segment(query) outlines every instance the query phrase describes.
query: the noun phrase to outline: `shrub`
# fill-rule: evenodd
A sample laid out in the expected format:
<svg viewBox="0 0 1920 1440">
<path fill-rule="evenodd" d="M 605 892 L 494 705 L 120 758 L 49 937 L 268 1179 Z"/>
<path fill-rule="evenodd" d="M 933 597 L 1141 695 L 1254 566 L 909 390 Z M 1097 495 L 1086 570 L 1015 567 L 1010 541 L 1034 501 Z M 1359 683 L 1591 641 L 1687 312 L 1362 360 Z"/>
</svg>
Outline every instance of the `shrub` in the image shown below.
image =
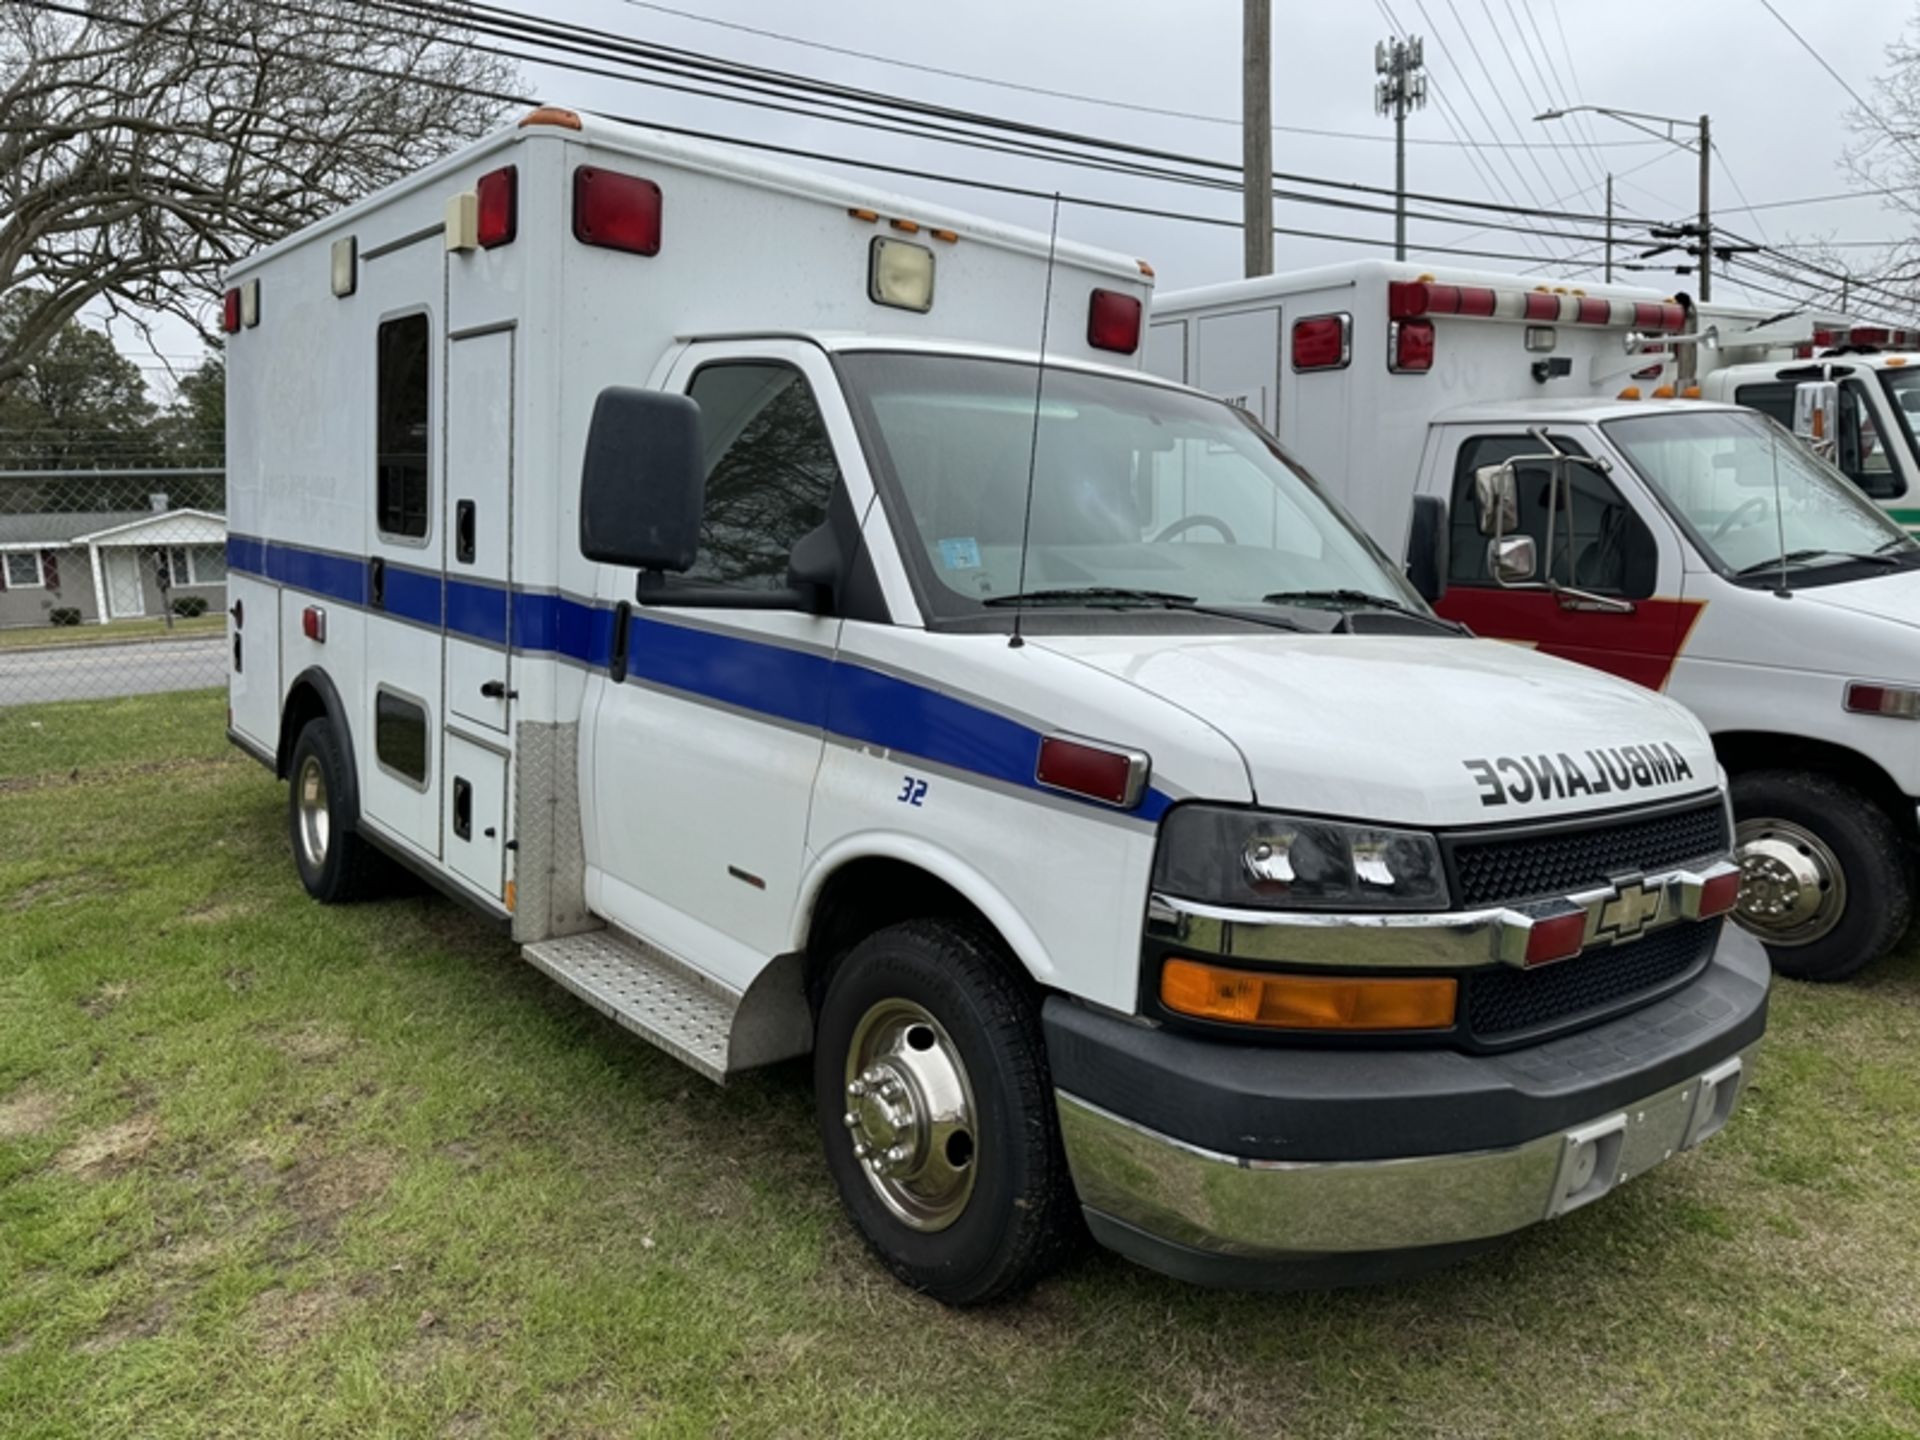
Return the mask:
<svg viewBox="0 0 1920 1440">
<path fill-rule="evenodd" d="M 77 607 L 55 607 L 48 612 L 49 623 L 55 627 L 78 626 L 82 619 L 82 612 Z"/>
<path fill-rule="evenodd" d="M 208 608 L 208 601 L 202 596 L 187 596 L 172 601 L 172 608 L 175 614 L 184 618 L 194 618 L 205 614 Z"/>
</svg>

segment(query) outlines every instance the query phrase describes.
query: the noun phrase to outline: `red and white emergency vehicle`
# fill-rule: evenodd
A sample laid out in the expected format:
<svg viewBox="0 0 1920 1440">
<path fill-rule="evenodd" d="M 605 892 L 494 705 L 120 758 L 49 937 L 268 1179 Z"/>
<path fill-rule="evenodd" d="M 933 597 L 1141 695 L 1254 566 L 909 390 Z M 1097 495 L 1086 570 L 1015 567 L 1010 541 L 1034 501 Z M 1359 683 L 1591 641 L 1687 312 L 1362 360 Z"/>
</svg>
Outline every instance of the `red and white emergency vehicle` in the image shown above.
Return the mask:
<svg viewBox="0 0 1920 1440">
<path fill-rule="evenodd" d="M 1787 326 L 1622 288 L 1535 287 L 1514 276 L 1425 273 L 1413 265 L 1361 262 L 1165 295 L 1157 298 L 1147 368 L 1225 396 L 1253 412 L 1416 578 L 1441 613 L 1490 635 L 1590 664 L 1681 699 L 1705 720 L 1731 779 L 1744 879 L 1740 914 L 1784 974 L 1837 980 L 1889 949 L 1905 930 L 1913 904 L 1920 748 L 1920 547 L 1832 466 L 1753 409 L 1701 399 L 1693 375 L 1705 355 L 1739 357 L 1776 342 Z M 1510 777 L 1519 790 L 1556 784 L 1544 774 Z"/>
</svg>

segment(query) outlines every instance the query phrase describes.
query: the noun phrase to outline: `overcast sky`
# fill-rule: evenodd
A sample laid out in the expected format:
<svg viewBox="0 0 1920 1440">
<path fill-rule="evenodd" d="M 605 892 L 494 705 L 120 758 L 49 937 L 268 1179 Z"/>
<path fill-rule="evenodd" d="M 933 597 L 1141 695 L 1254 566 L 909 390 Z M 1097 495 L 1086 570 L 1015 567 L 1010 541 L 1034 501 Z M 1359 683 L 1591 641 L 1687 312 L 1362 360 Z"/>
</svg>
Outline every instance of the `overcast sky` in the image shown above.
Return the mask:
<svg viewBox="0 0 1920 1440">
<path fill-rule="evenodd" d="M 1854 189 L 1840 165 L 1851 98 L 1756 0 L 1348 0 L 1310 5 L 1274 0 L 1274 124 L 1276 170 L 1392 186 L 1392 125 L 1373 111 L 1374 43 L 1391 33 L 1386 11 L 1423 40 L 1434 99 L 1408 121 L 1410 191 L 1599 212 L 1604 171 L 1613 171 L 1622 214 L 1678 219 L 1696 206 L 1696 158 L 1600 116 L 1536 125 L 1535 112 L 1571 102 L 1711 119 L 1719 158 L 1711 180 L 1717 220 L 1770 242 L 1879 240 L 1901 233 L 1901 221 L 1871 197 L 1737 214 L 1731 209 Z M 1148 4 L 1145 0 L 980 0 L 948 5 L 902 5 L 896 0 L 549 0 L 541 6 L 498 0 L 509 7 L 722 57 L 927 101 L 1234 163 L 1239 160 L 1240 0 Z M 527 88 L 549 100 L 831 154 L 1234 221 L 1232 228 L 1065 206 L 1062 234 L 1150 259 L 1163 290 L 1237 278 L 1241 265 L 1239 196 L 879 133 L 528 64 Z M 1907 0 L 1773 0 L 1778 11 L 1863 95 L 1914 8 Z M 1593 259 L 1592 247 L 1416 221 L 1410 238 L 1432 268 L 1530 270 L 1553 256 Z M 875 184 L 1044 230 L 1049 202 L 894 176 L 872 176 Z M 1376 240 L 1391 239 L 1391 217 L 1281 202 L 1276 225 Z M 1278 270 L 1388 252 L 1342 241 L 1277 237 Z M 1034 93 L 1053 90 L 1207 118 L 1182 118 Z M 1512 260 L 1422 254 L 1420 244 L 1503 251 Z M 169 356 L 191 355 L 198 345 L 180 326 L 161 341 Z M 1692 283 L 1654 274 L 1618 278 L 1667 290 Z M 929 69 L 857 58 L 850 49 Z M 1008 89 L 959 76 L 985 77 L 1030 89 Z M 806 46 L 730 26 L 799 37 Z M 1744 298 L 1722 283 L 1715 298 Z"/>
</svg>

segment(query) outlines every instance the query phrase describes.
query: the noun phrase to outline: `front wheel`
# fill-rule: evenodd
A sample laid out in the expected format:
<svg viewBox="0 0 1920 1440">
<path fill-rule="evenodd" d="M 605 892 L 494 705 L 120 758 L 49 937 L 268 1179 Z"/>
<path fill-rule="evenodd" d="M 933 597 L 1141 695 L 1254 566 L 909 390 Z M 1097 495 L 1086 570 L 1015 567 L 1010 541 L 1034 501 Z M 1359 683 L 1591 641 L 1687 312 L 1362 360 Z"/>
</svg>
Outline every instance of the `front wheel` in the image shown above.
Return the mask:
<svg viewBox="0 0 1920 1440">
<path fill-rule="evenodd" d="M 834 972 L 821 1005 L 814 1060 L 817 1115 L 828 1163 L 847 1211 L 873 1252 L 903 1281 L 950 1305 L 991 1302 L 1028 1286 L 1054 1263 L 1078 1230 L 1078 1215 L 1067 1173 L 1036 1006 L 994 938 L 976 925 L 921 919 L 881 930 L 855 947 Z"/>
<path fill-rule="evenodd" d="M 1889 951 L 1906 931 L 1913 906 L 1912 864 L 1908 848 L 1888 815 L 1848 784 L 1819 774 L 1781 770 L 1735 775 L 1731 787 L 1736 823 L 1736 852 L 1743 876 L 1736 920 L 1765 944 L 1777 974 L 1815 982 L 1844 980 Z"/>
</svg>

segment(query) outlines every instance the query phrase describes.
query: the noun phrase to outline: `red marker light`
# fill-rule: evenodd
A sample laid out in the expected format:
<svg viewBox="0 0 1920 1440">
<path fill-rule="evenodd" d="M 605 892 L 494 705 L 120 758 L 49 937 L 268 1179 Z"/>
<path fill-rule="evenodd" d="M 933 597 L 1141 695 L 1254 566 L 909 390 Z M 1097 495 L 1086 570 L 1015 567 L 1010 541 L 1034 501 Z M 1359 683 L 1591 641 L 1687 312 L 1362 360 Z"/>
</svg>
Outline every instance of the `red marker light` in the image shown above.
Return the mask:
<svg viewBox="0 0 1920 1440">
<path fill-rule="evenodd" d="M 235 288 L 226 291 L 223 297 L 222 328 L 225 333 L 232 334 L 237 333 L 241 328 L 241 299 L 239 290 Z"/>
<path fill-rule="evenodd" d="M 1121 750 L 1056 736 L 1042 739 L 1034 778 L 1044 787 L 1070 793 L 1120 808 L 1133 808 L 1144 791 L 1151 763 L 1141 752 Z"/>
<path fill-rule="evenodd" d="M 480 247 L 490 249 L 512 242 L 517 236 L 517 167 L 509 165 L 483 175 L 477 183 L 477 238 Z"/>
<path fill-rule="evenodd" d="M 1528 933 L 1524 965 L 1529 968 L 1570 958 L 1580 953 L 1584 944 L 1587 916 L 1585 910 L 1543 919 L 1535 919 Z"/>
<path fill-rule="evenodd" d="M 1143 306 L 1138 298 L 1120 292 L 1097 288 L 1092 291 L 1089 309 L 1088 341 L 1091 347 L 1130 355 L 1138 348 Z"/>
<path fill-rule="evenodd" d="M 660 187 L 650 180 L 589 166 L 579 166 L 574 173 L 573 202 L 573 233 L 584 244 L 648 256 L 658 254 L 661 243 L 663 205 Z"/>
<path fill-rule="evenodd" d="M 326 643 L 326 613 L 324 607 L 308 606 L 302 612 L 302 631 L 306 638 L 317 643 Z"/>
</svg>

